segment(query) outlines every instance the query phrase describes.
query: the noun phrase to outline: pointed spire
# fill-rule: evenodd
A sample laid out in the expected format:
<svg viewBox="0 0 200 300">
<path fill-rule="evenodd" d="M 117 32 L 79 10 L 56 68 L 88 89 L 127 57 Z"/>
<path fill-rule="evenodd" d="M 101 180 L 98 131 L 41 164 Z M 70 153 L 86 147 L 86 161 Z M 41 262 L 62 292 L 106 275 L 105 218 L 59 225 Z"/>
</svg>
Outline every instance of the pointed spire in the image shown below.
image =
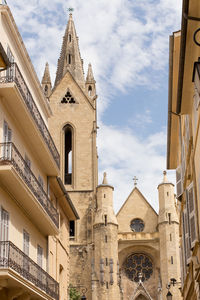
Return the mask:
<svg viewBox="0 0 200 300">
<path fill-rule="evenodd" d="M 86 81 L 88 83 L 95 83 L 94 76 L 93 75 L 92 66 L 90 62 L 88 66 L 88 71 Z"/>
<path fill-rule="evenodd" d="M 63 77 L 68 70 L 74 78 L 81 87 L 84 88 L 84 78 L 83 63 L 80 54 L 78 42 L 78 37 L 77 37 L 75 28 L 72 16 L 72 14 L 70 13 L 68 22 L 65 33 L 63 38 L 63 42 L 59 60 L 58 60 L 56 76 L 55 83 L 55 87 L 58 83 Z"/>
<path fill-rule="evenodd" d="M 42 84 L 51 83 L 50 73 L 49 70 L 49 66 L 48 62 L 46 62 L 44 74 L 42 80 Z"/>
<path fill-rule="evenodd" d="M 105 171 L 103 174 L 103 180 L 102 184 L 107 185 L 108 184 L 107 179 L 107 173 Z"/>
<path fill-rule="evenodd" d="M 95 84 L 96 82 L 93 75 L 92 67 L 91 63 L 89 63 L 88 68 L 88 70 L 86 80 L 86 92 L 87 92 L 89 97 L 91 98 L 95 98 L 93 97 L 96 96 L 96 89 Z"/>
<path fill-rule="evenodd" d="M 41 83 L 44 93 L 46 97 L 50 97 L 49 96 L 51 93 L 52 88 L 50 75 L 49 66 L 48 62 L 46 62 L 44 74 L 42 79 Z"/>
</svg>

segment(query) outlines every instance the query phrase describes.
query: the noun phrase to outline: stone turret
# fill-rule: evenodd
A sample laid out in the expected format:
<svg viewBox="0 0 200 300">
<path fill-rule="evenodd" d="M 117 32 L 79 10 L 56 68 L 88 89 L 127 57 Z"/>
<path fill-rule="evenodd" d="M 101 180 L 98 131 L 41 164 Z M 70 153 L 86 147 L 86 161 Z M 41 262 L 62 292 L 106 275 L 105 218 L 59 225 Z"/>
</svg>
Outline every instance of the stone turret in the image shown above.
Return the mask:
<svg viewBox="0 0 200 300">
<path fill-rule="evenodd" d="M 52 88 L 50 74 L 49 70 L 49 66 L 48 61 L 45 66 L 44 74 L 42 79 L 41 83 L 44 93 L 45 96 L 48 97 L 50 96 Z"/>
<path fill-rule="evenodd" d="M 111 300 L 120 299 L 119 281 L 118 266 L 118 224 L 113 208 L 113 187 L 107 183 L 106 173 L 104 173 L 103 183 L 97 187 L 97 210 L 94 219 L 94 244 L 95 248 L 94 255 L 94 261 L 95 281 L 93 295 L 93 300 Z"/>
<path fill-rule="evenodd" d="M 90 98 L 92 98 L 96 96 L 96 82 L 93 75 L 92 66 L 90 62 L 88 66 L 88 71 L 86 79 L 86 92 Z"/>
<path fill-rule="evenodd" d="M 69 14 L 69 19 L 63 39 L 62 49 L 61 50 L 60 57 L 58 60 L 56 76 L 55 82 L 55 86 L 57 85 L 64 76 L 67 71 L 69 71 L 75 80 L 83 90 L 85 87 L 84 75 L 83 66 L 83 62 L 80 55 L 79 47 L 78 42 L 78 38 L 76 34 L 75 26 L 73 21 L 72 14 Z"/>
<path fill-rule="evenodd" d="M 179 221 L 176 207 L 174 191 L 174 185 L 167 180 L 167 174 L 165 170 L 163 173 L 164 174 L 163 181 L 158 187 L 159 199 L 159 216 L 158 225 L 160 241 L 160 265 L 161 271 L 162 293 L 162 299 L 165 299 L 168 291 L 166 286 L 170 281 L 171 278 L 175 278 L 180 283 L 180 267 L 179 244 Z M 176 300 L 182 299 L 178 284 L 174 285 L 176 286 L 171 286 L 170 291 Z"/>
</svg>

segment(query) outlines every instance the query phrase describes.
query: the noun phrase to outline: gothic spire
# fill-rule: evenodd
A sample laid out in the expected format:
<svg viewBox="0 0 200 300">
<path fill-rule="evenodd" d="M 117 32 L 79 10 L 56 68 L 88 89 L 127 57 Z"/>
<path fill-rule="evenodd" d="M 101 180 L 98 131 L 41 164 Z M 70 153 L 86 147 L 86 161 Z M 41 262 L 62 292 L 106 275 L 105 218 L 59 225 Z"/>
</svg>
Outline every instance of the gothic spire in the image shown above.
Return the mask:
<svg viewBox="0 0 200 300">
<path fill-rule="evenodd" d="M 49 65 L 47 61 L 46 63 L 44 73 L 41 83 L 44 93 L 46 97 L 50 97 L 49 96 L 51 92 L 52 87 L 51 82 L 50 74 L 49 69 Z"/>
<path fill-rule="evenodd" d="M 96 88 L 95 84 L 96 82 L 93 75 L 92 67 L 91 63 L 89 63 L 88 68 L 88 70 L 86 80 L 86 85 L 85 83 L 86 88 L 86 92 L 87 92 L 89 97 L 92 98 L 95 96 L 96 96 Z"/>
<path fill-rule="evenodd" d="M 88 66 L 88 71 L 86 79 L 87 84 L 88 83 L 95 83 L 94 76 L 93 75 L 92 66 L 90 62 Z"/>
<path fill-rule="evenodd" d="M 61 50 L 60 57 L 58 60 L 56 76 L 55 83 L 55 87 L 58 83 L 63 77 L 68 70 L 74 78 L 81 87 L 83 88 L 85 87 L 84 76 L 83 67 L 83 63 L 80 54 L 78 42 L 78 38 L 76 34 L 75 26 L 73 21 L 72 14 L 69 14 L 69 19 L 63 39 L 63 42 Z"/>
</svg>

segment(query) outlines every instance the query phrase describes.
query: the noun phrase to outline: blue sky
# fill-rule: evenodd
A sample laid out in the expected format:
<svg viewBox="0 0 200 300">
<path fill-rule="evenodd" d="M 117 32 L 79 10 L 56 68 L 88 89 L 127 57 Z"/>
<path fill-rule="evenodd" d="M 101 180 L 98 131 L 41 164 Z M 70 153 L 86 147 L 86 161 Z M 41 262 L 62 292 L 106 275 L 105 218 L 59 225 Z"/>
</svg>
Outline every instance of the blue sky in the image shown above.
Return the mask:
<svg viewBox="0 0 200 300">
<path fill-rule="evenodd" d="M 86 73 L 88 62 L 92 63 L 94 76 L 97 82 L 98 104 L 98 122 L 100 128 L 98 132 L 99 178 L 101 183 L 103 171 L 107 171 L 109 183 L 115 187 L 114 202 L 116 212 L 126 199 L 134 186 L 132 178 L 136 175 L 138 179 L 138 187 L 154 208 L 158 210 L 157 186 L 162 180 L 162 173 L 166 166 L 166 141 L 168 86 L 168 53 L 169 35 L 180 29 L 181 13 L 181 0 L 89 0 L 85 1 L 77 0 L 56 0 L 52 1 L 40 0 L 7 0 L 40 80 L 47 60 L 50 65 L 51 77 L 54 82 L 57 62 L 61 48 L 62 40 L 68 17 L 68 7 L 74 7 L 73 16 L 79 41 L 81 55 L 84 61 L 84 67 Z M 168 176 L 170 180 L 174 181 L 174 173 L 170 172 Z"/>
</svg>

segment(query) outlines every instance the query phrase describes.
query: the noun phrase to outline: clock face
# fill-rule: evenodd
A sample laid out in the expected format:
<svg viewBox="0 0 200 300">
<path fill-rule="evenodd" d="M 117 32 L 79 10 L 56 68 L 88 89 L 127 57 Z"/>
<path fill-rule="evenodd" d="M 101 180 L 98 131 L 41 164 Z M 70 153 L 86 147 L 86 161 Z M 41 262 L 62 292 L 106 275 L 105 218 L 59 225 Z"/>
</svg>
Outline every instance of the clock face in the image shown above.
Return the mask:
<svg viewBox="0 0 200 300">
<path fill-rule="evenodd" d="M 142 232 L 144 229 L 144 224 L 143 220 L 142 220 L 138 218 L 137 218 L 133 220 L 132 219 L 130 226 L 132 231 L 137 232 Z"/>
</svg>

